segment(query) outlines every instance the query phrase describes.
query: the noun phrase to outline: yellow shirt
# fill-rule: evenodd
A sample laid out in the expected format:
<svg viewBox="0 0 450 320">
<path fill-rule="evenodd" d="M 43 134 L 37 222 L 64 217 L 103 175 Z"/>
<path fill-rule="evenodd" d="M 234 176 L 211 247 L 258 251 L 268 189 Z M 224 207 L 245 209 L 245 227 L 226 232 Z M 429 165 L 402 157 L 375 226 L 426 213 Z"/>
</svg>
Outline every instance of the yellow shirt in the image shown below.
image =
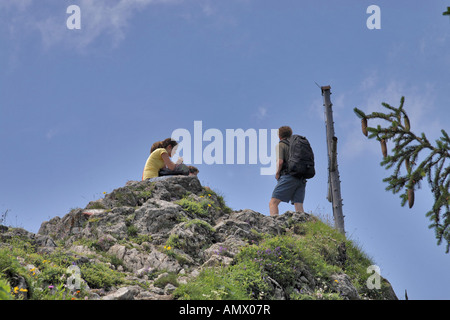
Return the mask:
<svg viewBox="0 0 450 320">
<path fill-rule="evenodd" d="M 144 168 L 142 180 L 145 180 L 151 178 L 158 177 L 159 170 L 165 167 L 165 164 L 163 159 L 162 158 L 162 154 L 167 152 L 165 148 L 158 148 L 151 153 L 147 160 Z"/>
</svg>

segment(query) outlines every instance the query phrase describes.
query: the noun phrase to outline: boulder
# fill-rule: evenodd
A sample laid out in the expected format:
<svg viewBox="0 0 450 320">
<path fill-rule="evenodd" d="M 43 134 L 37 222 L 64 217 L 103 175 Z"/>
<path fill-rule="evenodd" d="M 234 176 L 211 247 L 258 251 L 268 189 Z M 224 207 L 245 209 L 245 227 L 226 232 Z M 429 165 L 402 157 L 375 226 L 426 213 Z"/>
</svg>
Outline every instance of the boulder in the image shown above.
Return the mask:
<svg viewBox="0 0 450 320">
<path fill-rule="evenodd" d="M 155 299 L 170 300 L 176 287 L 175 282 L 167 284 L 163 288 L 153 285 L 160 274 L 176 278 L 178 283 L 186 283 L 197 277 L 204 268 L 210 268 L 231 266 L 243 247 L 260 242 L 264 237 L 291 234 L 301 236 L 302 224 L 315 218 L 309 214 L 289 211 L 276 217 L 271 217 L 249 209 L 233 211 L 223 205 L 223 201 L 212 190 L 202 187 L 197 177 L 175 176 L 160 181 L 130 181 L 83 208 L 74 209 L 62 217 L 55 217 L 43 223 L 36 235 L 19 228 L 0 227 L 0 240 L 6 241 L 15 237 L 26 239 L 36 246 L 36 253 L 49 254 L 56 250 L 60 250 L 73 258 L 78 266 L 92 267 L 92 264 L 102 263 L 113 271 L 125 274 L 126 281 L 115 287 L 88 289 L 88 299 L 119 300 L 150 300 Z M 272 299 L 286 300 L 294 289 L 301 294 L 313 294 L 323 286 L 323 280 L 316 279 L 308 264 L 300 259 L 292 270 L 293 288 L 287 289 L 280 285 L 285 283 L 273 274 L 265 279 Z M 327 288 L 339 293 L 345 299 L 362 299 L 346 273 L 335 273 L 327 283 Z M 347 260 L 346 245 L 340 244 L 338 261 L 343 270 Z M 27 288 L 26 279 L 15 274 L 12 283 Z M 389 299 L 396 299 L 394 291 L 390 286 L 383 295 Z"/>
<path fill-rule="evenodd" d="M 340 274 L 334 274 L 330 277 L 333 281 L 334 286 L 334 290 L 335 290 L 340 293 L 341 296 L 348 300 L 358 300 L 361 298 L 360 297 L 357 290 L 353 285 L 348 275 L 342 273 Z"/>
<path fill-rule="evenodd" d="M 105 296 L 100 299 L 102 300 L 134 300 L 134 297 L 140 292 L 140 288 L 137 286 L 131 286 L 127 287 L 124 287 L 120 288 L 116 291 Z"/>
</svg>

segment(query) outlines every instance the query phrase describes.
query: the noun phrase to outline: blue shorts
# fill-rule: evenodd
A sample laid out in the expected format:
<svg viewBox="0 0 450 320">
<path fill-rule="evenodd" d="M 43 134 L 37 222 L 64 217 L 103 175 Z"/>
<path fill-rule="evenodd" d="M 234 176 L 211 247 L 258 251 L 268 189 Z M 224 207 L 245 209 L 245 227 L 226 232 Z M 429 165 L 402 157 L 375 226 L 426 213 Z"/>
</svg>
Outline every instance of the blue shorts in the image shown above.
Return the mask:
<svg viewBox="0 0 450 320">
<path fill-rule="evenodd" d="M 306 179 L 294 177 L 288 174 L 289 175 L 282 175 L 279 179 L 274 189 L 272 194 L 272 198 L 278 199 L 284 202 L 289 202 L 290 200 L 292 204 L 297 203 L 303 203 L 305 197 Z"/>
</svg>

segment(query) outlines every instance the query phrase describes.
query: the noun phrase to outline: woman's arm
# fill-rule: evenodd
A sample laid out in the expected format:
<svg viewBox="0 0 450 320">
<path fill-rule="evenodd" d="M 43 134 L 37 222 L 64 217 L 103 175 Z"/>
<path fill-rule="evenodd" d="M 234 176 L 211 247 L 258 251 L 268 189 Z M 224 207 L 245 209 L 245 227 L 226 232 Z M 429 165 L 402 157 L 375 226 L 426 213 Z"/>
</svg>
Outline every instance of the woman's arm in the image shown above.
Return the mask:
<svg viewBox="0 0 450 320">
<path fill-rule="evenodd" d="M 161 156 L 165 164 L 169 170 L 174 170 L 176 166 L 176 164 L 172 162 L 167 152 L 163 153 L 162 152 Z"/>
</svg>

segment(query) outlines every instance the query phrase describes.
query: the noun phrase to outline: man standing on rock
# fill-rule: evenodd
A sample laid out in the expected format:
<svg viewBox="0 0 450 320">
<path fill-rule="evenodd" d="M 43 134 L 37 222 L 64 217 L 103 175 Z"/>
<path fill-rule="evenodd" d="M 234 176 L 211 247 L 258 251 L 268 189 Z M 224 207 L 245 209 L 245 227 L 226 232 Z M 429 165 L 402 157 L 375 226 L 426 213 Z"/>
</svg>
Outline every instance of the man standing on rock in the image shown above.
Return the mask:
<svg viewBox="0 0 450 320">
<path fill-rule="evenodd" d="M 275 177 L 278 182 L 273 191 L 272 197 L 269 203 L 270 216 L 279 216 L 278 207 L 281 202 L 291 202 L 294 206 L 296 212 L 304 212 L 303 203 L 305 195 L 306 179 L 294 177 L 288 173 L 287 165 L 289 157 L 289 140 L 292 135 L 292 129 L 288 126 L 283 126 L 279 128 L 278 133 L 280 141 L 276 146 L 277 162 L 277 169 Z"/>
</svg>

